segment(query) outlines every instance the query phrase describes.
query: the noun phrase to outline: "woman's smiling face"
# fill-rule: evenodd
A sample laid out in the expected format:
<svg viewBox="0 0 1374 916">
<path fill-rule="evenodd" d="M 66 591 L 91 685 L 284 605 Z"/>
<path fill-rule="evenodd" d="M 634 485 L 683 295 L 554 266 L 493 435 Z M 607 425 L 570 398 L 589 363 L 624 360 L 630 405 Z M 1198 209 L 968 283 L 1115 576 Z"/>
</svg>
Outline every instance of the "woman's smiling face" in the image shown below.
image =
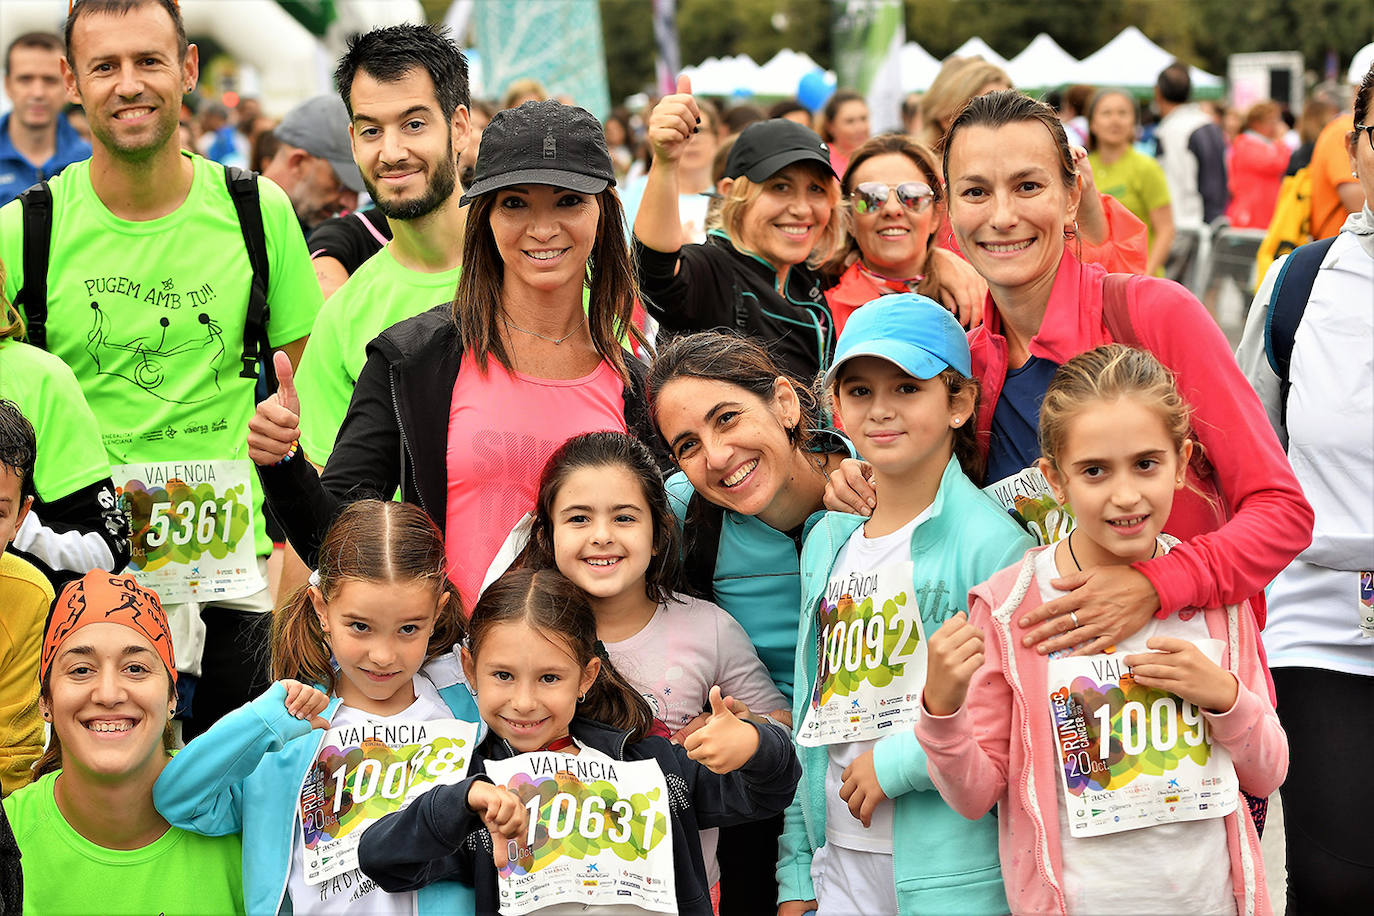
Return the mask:
<svg viewBox="0 0 1374 916">
<path fill-rule="evenodd" d="M 1000 127 L 972 126 L 957 130 L 951 142 L 948 159 L 950 221 L 961 251 L 987 283 L 999 301 L 1035 286 L 1052 284 L 1064 248 L 1065 230 L 1073 225 L 1080 197 L 1078 187 L 1065 187 L 1057 144 L 1044 124 L 1033 120 L 1010 123 Z"/>
</svg>

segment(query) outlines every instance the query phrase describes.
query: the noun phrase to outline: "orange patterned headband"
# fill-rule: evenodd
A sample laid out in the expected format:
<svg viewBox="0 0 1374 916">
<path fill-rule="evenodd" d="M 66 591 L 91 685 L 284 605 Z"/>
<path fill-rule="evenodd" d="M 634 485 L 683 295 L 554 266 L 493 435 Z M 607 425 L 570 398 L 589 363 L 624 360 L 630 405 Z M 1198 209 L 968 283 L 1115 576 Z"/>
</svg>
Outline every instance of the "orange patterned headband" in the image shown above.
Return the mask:
<svg viewBox="0 0 1374 916">
<path fill-rule="evenodd" d="M 80 628 L 93 623 L 117 623 L 133 629 L 146 637 L 165 665 L 174 684 L 177 676 L 171 636 L 166 618 L 156 593 L 139 585 L 131 575 L 114 575 L 102 570 L 94 570 L 64 588 L 51 616 L 42 647 L 39 677 L 41 681 L 48 674 L 60 645 Z"/>
</svg>

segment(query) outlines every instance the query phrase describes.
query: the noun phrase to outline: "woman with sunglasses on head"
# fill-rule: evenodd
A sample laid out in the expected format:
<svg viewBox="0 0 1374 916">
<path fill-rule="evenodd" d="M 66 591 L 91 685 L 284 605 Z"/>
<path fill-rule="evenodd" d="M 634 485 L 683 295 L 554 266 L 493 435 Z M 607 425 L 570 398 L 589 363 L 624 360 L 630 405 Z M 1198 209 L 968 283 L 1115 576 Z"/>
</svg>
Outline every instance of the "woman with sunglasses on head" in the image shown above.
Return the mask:
<svg viewBox="0 0 1374 916">
<path fill-rule="evenodd" d="M 902 134 L 884 134 L 869 140 L 856 149 L 842 180 L 841 212 L 847 232 L 847 245 L 831 263 L 841 273 L 838 282 L 825 293 L 837 336 L 854 310 L 880 296 L 896 293 L 916 292 L 944 302 L 966 326 L 980 321 L 987 285 L 966 262 L 935 244 L 935 237 L 942 223 L 941 184 L 934 155 Z"/>
</svg>

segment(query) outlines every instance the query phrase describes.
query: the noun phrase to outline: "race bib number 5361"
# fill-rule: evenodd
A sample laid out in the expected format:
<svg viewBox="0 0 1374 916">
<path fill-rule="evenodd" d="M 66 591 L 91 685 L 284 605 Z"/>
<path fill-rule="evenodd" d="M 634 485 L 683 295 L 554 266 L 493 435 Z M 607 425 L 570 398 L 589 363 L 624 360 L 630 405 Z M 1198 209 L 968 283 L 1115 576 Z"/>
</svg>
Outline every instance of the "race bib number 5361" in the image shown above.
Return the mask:
<svg viewBox="0 0 1374 916">
<path fill-rule="evenodd" d="M 677 913 L 667 786 L 663 773 L 655 761 L 621 761 L 585 752 L 579 755 L 545 752 L 527 753 L 508 760 L 486 762 L 486 774 L 518 795 L 530 814 L 527 834 L 512 846 L 510 864 L 500 872 L 500 911 L 515 916 L 557 903 L 629 905 L 656 912 Z"/>
<path fill-rule="evenodd" d="M 131 557 L 129 568 L 141 585 L 156 590 L 164 603 L 234 599 L 250 595 L 266 587 L 258 571 L 254 541 L 253 506 L 249 477 L 253 472 L 248 461 L 220 461 L 150 462 L 111 467 L 118 495 L 131 519 Z"/>
</svg>

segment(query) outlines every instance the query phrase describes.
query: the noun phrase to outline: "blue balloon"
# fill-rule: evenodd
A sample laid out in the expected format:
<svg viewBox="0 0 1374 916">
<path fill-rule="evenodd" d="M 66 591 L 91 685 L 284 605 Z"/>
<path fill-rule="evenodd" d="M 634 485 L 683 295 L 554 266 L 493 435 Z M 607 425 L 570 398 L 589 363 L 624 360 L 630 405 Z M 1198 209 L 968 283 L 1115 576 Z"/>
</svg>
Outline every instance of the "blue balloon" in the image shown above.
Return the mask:
<svg viewBox="0 0 1374 916">
<path fill-rule="evenodd" d="M 819 112 L 836 89 L 836 83 L 834 78 L 821 69 L 817 69 L 804 75 L 799 82 L 797 93 L 798 100 L 813 114 Z"/>
</svg>

